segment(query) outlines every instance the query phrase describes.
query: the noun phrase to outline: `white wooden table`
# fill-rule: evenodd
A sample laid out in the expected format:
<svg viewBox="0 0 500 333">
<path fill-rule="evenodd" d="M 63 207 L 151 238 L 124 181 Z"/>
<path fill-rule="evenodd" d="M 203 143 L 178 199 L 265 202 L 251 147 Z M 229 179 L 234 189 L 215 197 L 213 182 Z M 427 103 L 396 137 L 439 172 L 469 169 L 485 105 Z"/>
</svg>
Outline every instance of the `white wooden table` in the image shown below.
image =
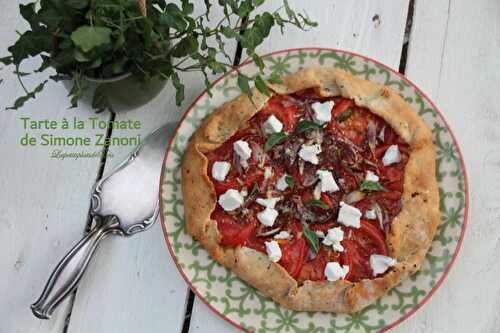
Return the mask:
<svg viewBox="0 0 500 333">
<path fill-rule="evenodd" d="M 470 200 L 469 225 L 461 252 L 445 283 L 422 309 L 395 328 L 393 332 L 498 332 L 500 325 L 500 265 L 500 201 L 496 192 L 500 185 L 500 1 L 496 0 L 409 0 L 303 1 L 295 0 L 289 2 L 319 22 L 319 27 L 309 33 L 288 28 L 283 38 L 276 29 L 258 52 L 265 53 L 284 48 L 311 46 L 340 48 L 365 54 L 401 71 L 427 93 L 441 109 L 457 136 L 463 150 L 470 180 Z M 0 73 L 4 81 L 0 86 L 0 297 L 0 332 L 74 333 L 145 332 L 234 332 L 234 328 L 215 315 L 198 299 L 188 308 L 189 291 L 168 254 L 159 223 L 147 232 L 128 239 L 110 238 L 101 246 L 78 290 L 75 298 L 64 303 L 49 321 L 41 321 L 32 316 L 29 306 L 38 296 L 51 270 L 64 253 L 84 233 L 89 205 L 89 191 L 100 170 L 100 159 L 58 160 L 49 158 L 51 147 L 21 147 L 18 140 L 25 132 L 19 117 L 62 119 L 69 116 L 90 117 L 94 115 L 87 104 L 81 104 L 77 111 L 68 111 L 67 90 L 60 84 L 49 84 L 43 94 L 20 111 L 2 111 L 21 91 L 10 70 L 4 68 Z M 182 107 L 175 107 L 173 90 L 168 86 L 159 97 L 139 109 L 117 115 L 117 119 L 138 119 L 143 127 L 136 132 L 145 135 L 164 121 L 176 121 L 204 86 L 196 75 L 185 75 L 186 99 Z M 16 30 L 22 31 L 27 27 L 19 17 L 16 1 L 5 1 L 0 12 L 0 55 L 16 39 Z M 113 157 L 105 161 L 105 170 L 120 160 L 131 149 L 111 147 Z M 78 135 L 94 135 L 104 130 L 81 130 Z M 101 114 L 99 119 L 108 119 L 109 115 Z"/>
</svg>

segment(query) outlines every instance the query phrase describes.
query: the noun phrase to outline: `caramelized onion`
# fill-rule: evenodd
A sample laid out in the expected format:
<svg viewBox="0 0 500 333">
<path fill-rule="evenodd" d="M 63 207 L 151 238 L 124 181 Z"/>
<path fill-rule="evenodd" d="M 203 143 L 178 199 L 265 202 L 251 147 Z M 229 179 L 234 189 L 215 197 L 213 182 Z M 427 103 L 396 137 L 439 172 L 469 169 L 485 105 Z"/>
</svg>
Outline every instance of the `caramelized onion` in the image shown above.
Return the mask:
<svg viewBox="0 0 500 333">
<path fill-rule="evenodd" d="M 267 231 L 261 232 L 256 234 L 257 237 L 266 237 L 274 235 L 278 233 L 281 229 L 281 227 L 278 227 Z"/>
<path fill-rule="evenodd" d="M 358 202 L 364 199 L 366 195 L 365 193 L 358 190 L 351 191 L 351 192 L 345 196 L 344 201 L 348 204 L 350 204 Z"/>
</svg>

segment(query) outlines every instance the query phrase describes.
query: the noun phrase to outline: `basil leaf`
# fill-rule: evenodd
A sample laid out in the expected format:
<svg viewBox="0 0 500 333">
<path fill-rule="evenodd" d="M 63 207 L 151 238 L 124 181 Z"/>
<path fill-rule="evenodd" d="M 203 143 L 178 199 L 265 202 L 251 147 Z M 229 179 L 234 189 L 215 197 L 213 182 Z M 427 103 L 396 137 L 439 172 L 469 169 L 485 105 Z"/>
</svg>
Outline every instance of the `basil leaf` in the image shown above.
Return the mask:
<svg viewBox="0 0 500 333">
<path fill-rule="evenodd" d="M 320 129 L 323 127 L 311 121 L 305 120 L 303 120 L 299 122 L 297 126 L 297 131 L 298 133 L 302 133 L 309 130 Z"/>
<path fill-rule="evenodd" d="M 264 147 L 264 151 L 268 151 L 275 145 L 283 143 L 288 137 L 288 135 L 287 134 L 283 132 L 278 132 L 280 133 L 274 133 L 270 135 L 265 143 Z"/>
<path fill-rule="evenodd" d="M 317 235 L 314 231 L 310 230 L 307 224 L 303 224 L 303 233 L 310 247 L 313 251 L 317 253 L 318 252 L 320 247 L 319 240 L 318 236 Z"/>
<path fill-rule="evenodd" d="M 336 120 L 341 122 L 345 120 L 353 114 L 352 109 L 349 108 L 349 109 L 341 113 L 335 117 Z"/>
<path fill-rule="evenodd" d="M 327 210 L 329 207 L 326 203 L 320 200 L 314 199 L 313 199 L 309 201 L 308 200 L 307 205 L 316 207 Z"/>
<path fill-rule="evenodd" d="M 360 187 L 360 190 L 364 192 L 375 191 L 389 192 L 389 190 L 387 189 L 378 182 L 370 181 L 365 181 L 367 180 L 363 181 Z"/>
<path fill-rule="evenodd" d="M 285 175 L 285 181 L 288 186 L 292 189 L 293 189 L 294 185 L 295 185 L 293 177 L 287 175 L 286 177 Z"/>
</svg>

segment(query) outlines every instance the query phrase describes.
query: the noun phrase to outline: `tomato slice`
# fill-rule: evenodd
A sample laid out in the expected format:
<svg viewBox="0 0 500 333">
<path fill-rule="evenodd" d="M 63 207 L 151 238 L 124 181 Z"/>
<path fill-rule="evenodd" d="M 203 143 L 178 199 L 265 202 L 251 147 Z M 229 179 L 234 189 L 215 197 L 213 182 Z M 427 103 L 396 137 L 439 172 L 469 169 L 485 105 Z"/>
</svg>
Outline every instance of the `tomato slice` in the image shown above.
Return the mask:
<svg viewBox="0 0 500 333">
<path fill-rule="evenodd" d="M 234 189 L 238 191 L 241 190 L 241 185 L 235 180 L 230 180 L 228 181 L 221 182 L 217 181 L 213 181 L 214 188 L 217 195 L 218 196 L 224 193 L 228 190 L 230 189 Z"/>
<path fill-rule="evenodd" d="M 334 118 L 339 115 L 346 111 L 350 108 L 354 106 L 354 101 L 350 99 L 342 98 L 339 102 L 335 103 L 334 107 L 332 109 L 332 118 Z"/>
<path fill-rule="evenodd" d="M 377 227 L 371 223 L 365 220 L 361 220 L 361 227 L 353 232 L 356 233 L 362 234 L 369 238 L 370 241 L 364 243 L 359 240 L 358 241 L 364 248 L 372 254 L 376 254 L 387 255 L 388 251 L 383 232 Z"/>
<path fill-rule="evenodd" d="M 305 238 L 301 236 L 301 237 L 290 241 L 283 245 L 281 249 L 282 251 L 282 256 L 279 264 L 283 266 L 293 278 L 296 278 L 299 274 L 301 270 L 304 263 L 305 257 L 307 253 L 307 246 Z"/>
<path fill-rule="evenodd" d="M 217 227 L 221 235 L 221 239 L 220 244 L 224 246 L 234 246 L 243 245 L 255 228 L 255 224 L 249 221 L 249 222 L 242 224 L 237 223 L 234 217 L 220 210 L 215 210 L 212 214 L 212 219 L 217 220 Z"/>
<path fill-rule="evenodd" d="M 320 199 L 321 197 L 321 201 L 325 203 L 330 209 L 334 208 L 334 204 L 332 200 L 326 193 L 322 193 Z"/>
<path fill-rule="evenodd" d="M 372 270 L 369 261 L 371 255 L 374 254 L 387 255 L 388 251 L 383 232 L 379 228 L 367 221 L 361 219 L 361 227 L 358 229 L 351 229 L 352 235 L 352 239 L 345 239 L 342 243 L 344 247 L 343 258 L 344 264 L 349 266 L 349 272 L 345 279 L 354 282 L 364 279 L 373 277 Z"/>
<path fill-rule="evenodd" d="M 304 263 L 304 264 L 297 279 L 300 283 L 306 280 L 315 281 L 323 280 L 325 277 L 324 272 L 326 264 L 329 262 L 330 255 L 329 251 L 325 246 L 321 246 L 319 251 L 314 259 L 310 261 Z"/>
<path fill-rule="evenodd" d="M 279 119 L 283 124 L 286 131 L 293 131 L 294 128 L 298 121 L 299 115 L 299 111 L 298 107 L 294 103 L 293 99 L 289 97 L 281 95 L 276 95 L 271 98 L 259 113 L 258 116 L 261 122 L 265 121 L 271 115 L 273 115 Z M 285 108 L 284 104 L 289 104 Z"/>
</svg>

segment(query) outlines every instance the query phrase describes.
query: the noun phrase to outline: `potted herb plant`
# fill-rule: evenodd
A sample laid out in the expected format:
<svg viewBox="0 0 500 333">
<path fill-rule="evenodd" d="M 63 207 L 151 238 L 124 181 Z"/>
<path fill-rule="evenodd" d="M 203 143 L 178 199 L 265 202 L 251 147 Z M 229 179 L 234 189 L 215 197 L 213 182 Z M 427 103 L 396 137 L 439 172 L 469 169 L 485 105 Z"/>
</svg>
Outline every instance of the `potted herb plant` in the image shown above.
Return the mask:
<svg viewBox="0 0 500 333">
<path fill-rule="evenodd" d="M 9 55 L 0 59 L 3 64 L 13 66 L 25 93 L 15 101 L 11 109 L 18 109 L 43 90 L 47 80 L 43 81 L 31 90 L 22 82 L 24 76 L 42 72 L 49 68 L 55 69 L 55 73 L 48 78 L 57 81 L 70 78 L 73 83 L 69 93 L 71 107 L 75 107 L 93 81 L 96 85 L 91 106 L 98 112 L 113 109 L 110 97 L 118 84 L 120 92 L 127 91 L 121 98 L 125 95 L 146 99 L 150 98 L 160 91 L 166 81 L 171 81 L 176 90 L 176 101 L 178 105 L 184 98 L 184 87 L 180 76 L 181 72 L 200 71 L 204 76 L 206 85 L 209 85 L 208 74 L 223 73 L 232 67 L 227 44 L 232 40 L 238 43 L 262 70 L 265 64 L 256 53 L 256 47 L 266 39 L 274 25 L 282 29 L 288 24 L 304 29 L 317 25 L 305 15 L 295 12 L 285 0 L 277 11 L 269 12 L 261 10 L 264 0 L 240 0 L 196 1 L 182 0 L 179 4 L 158 0 L 41 0 L 36 3 L 20 4 L 20 13 L 30 26 L 8 50 Z M 251 78 L 239 72 L 238 83 L 243 92 L 249 94 L 249 81 L 254 80 L 258 89 L 267 92 L 260 75 Z M 41 57 L 41 67 L 30 72 L 22 71 L 22 62 L 30 57 Z M 209 14 L 217 9 L 224 15 L 219 22 L 210 22 Z M 195 4 L 203 8 L 195 11 Z"/>
</svg>

